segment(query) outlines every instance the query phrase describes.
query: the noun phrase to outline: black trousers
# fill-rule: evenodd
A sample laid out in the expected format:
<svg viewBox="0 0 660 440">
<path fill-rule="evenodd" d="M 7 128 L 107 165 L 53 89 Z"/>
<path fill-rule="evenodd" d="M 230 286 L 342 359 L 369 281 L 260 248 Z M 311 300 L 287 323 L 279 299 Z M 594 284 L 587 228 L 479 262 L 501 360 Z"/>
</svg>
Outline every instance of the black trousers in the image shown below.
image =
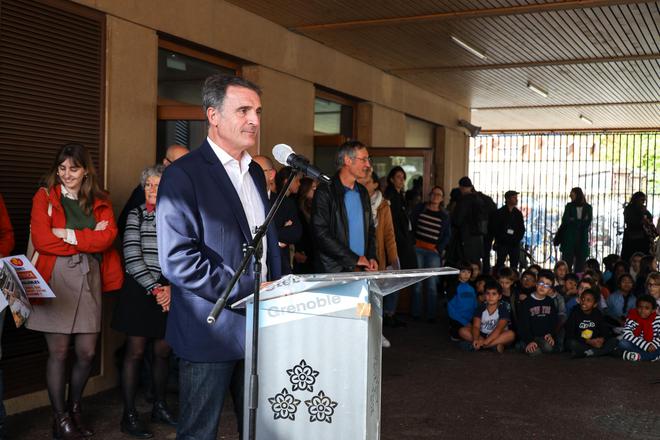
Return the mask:
<svg viewBox="0 0 660 440">
<path fill-rule="evenodd" d="M 496 271 L 505 266 L 505 262 L 508 255 L 510 263 L 510 267 L 515 270 L 517 270 L 519 265 L 520 253 L 520 243 L 512 245 L 504 244 L 496 244 L 496 261 L 494 269 Z"/>
</svg>

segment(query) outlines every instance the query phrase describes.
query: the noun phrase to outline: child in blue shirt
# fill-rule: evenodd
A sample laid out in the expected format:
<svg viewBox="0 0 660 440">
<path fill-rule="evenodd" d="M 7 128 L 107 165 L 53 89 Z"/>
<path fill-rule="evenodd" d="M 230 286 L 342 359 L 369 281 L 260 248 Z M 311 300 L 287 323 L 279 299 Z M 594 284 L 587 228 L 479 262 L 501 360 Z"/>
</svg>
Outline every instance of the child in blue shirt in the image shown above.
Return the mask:
<svg viewBox="0 0 660 440">
<path fill-rule="evenodd" d="M 459 265 L 458 283 L 448 292 L 451 299 L 448 301 L 449 328 L 450 336 L 453 341 L 460 341 L 459 332 L 460 328 L 470 323 L 477 305 L 477 299 L 475 290 L 470 283 L 470 278 L 472 274 L 472 266 L 468 263 L 464 262 Z"/>
<path fill-rule="evenodd" d="M 461 328 L 458 335 L 465 341 L 460 344 L 469 351 L 477 351 L 483 348 L 496 349 L 499 353 L 503 353 L 505 346 L 512 344 L 515 339 L 515 333 L 508 328 L 511 318 L 509 310 L 506 303 L 502 302 L 502 287 L 493 280 L 485 285 L 485 302 L 479 305 L 476 309 L 471 323 Z"/>
</svg>

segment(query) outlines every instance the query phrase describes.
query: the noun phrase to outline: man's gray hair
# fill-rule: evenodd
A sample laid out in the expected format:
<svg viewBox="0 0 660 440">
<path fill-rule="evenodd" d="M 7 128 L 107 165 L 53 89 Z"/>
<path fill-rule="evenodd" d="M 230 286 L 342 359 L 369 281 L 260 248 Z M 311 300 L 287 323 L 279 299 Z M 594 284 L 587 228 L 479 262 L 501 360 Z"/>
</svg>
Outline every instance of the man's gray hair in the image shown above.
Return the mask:
<svg viewBox="0 0 660 440">
<path fill-rule="evenodd" d="M 166 166 L 159 164 L 154 166 L 148 167 L 143 170 L 141 174 L 140 181 L 141 187 L 144 188 L 149 177 L 161 177 Z"/>
<path fill-rule="evenodd" d="M 230 76 L 222 74 L 216 74 L 207 78 L 204 83 L 202 90 L 202 102 L 204 113 L 211 107 L 221 109 L 229 86 L 242 87 L 252 90 L 261 96 L 261 91 L 260 87 L 248 80 L 235 76 Z"/>
<path fill-rule="evenodd" d="M 358 141 L 352 140 L 354 141 L 348 141 L 341 145 L 337 153 L 336 164 L 337 170 L 341 169 L 344 165 L 344 158 L 347 157 L 351 159 L 355 159 L 357 150 L 367 148 L 364 144 Z"/>
</svg>

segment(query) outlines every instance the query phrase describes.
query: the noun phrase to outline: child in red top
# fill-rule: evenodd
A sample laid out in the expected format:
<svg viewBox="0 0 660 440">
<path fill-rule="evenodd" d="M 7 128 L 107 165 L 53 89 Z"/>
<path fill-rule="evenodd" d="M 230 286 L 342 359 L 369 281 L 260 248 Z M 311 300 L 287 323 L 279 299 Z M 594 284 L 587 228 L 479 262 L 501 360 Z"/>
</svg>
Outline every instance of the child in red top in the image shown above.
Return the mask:
<svg viewBox="0 0 660 440">
<path fill-rule="evenodd" d="M 653 297 L 649 295 L 641 295 L 637 300 L 637 307 L 629 312 L 625 325 L 621 341 L 619 343 L 619 347 L 623 352 L 623 358 L 631 361 L 650 360 L 652 361 L 660 358 L 660 315 L 656 314 L 657 304 Z"/>
</svg>

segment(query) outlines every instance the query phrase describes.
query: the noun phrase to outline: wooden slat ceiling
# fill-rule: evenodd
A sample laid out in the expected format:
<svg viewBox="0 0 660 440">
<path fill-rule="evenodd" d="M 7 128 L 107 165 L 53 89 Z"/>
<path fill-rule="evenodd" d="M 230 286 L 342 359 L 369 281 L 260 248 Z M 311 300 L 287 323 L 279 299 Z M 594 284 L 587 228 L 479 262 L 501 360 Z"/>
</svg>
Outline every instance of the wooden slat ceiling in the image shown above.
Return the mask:
<svg viewBox="0 0 660 440">
<path fill-rule="evenodd" d="M 535 0 L 421 0 L 410 2 L 395 0 L 375 1 L 323 0 L 229 0 L 238 6 L 454 101 L 474 109 L 472 122 L 490 130 L 552 128 L 584 128 L 571 106 L 586 105 L 593 116 L 594 128 L 660 128 L 658 113 L 660 94 L 660 1 Z M 451 36 L 457 37 L 486 54 L 486 60 L 475 56 L 453 42 Z M 549 93 L 545 98 L 527 89 L 528 81 Z M 522 106 L 525 115 L 512 117 Z M 552 124 L 548 125 L 545 114 L 552 114 Z"/>
</svg>

